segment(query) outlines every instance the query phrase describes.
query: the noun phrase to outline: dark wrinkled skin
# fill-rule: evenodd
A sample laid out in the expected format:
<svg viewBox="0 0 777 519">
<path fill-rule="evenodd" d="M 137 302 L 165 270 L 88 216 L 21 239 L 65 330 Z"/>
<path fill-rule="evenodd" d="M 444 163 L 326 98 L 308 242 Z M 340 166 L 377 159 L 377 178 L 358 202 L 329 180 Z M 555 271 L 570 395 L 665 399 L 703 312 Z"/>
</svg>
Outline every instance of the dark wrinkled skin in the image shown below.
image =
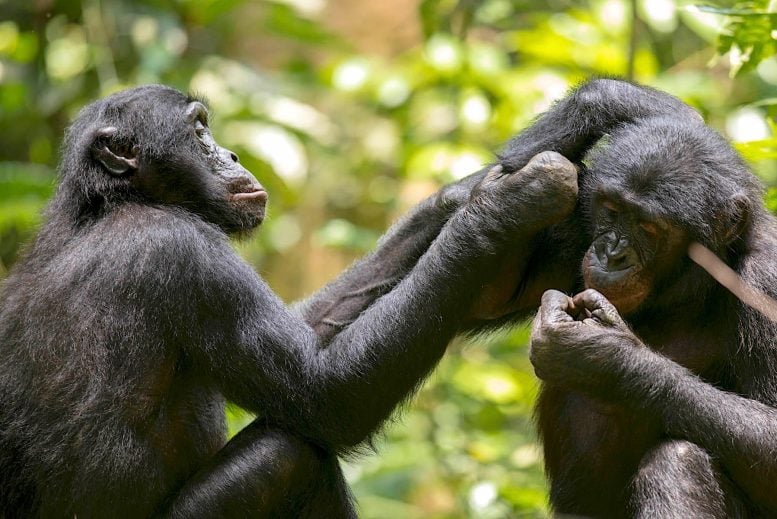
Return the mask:
<svg viewBox="0 0 777 519">
<path fill-rule="evenodd" d="M 645 114 L 613 131 L 607 144 L 590 158 L 588 172 L 580 186 L 581 215 L 589 224 L 590 246 L 582 261 L 585 290 L 571 298 L 559 291 L 546 292 L 532 329 L 531 360 L 543 383 L 537 413 L 554 510 L 558 513 L 594 517 L 675 517 L 680 518 L 769 517 L 777 514 L 777 408 L 777 325 L 736 299 L 686 256 L 689 243 L 700 242 L 733 267 L 747 284 L 777 298 L 777 220 L 763 207 L 761 186 L 727 142 L 694 117 L 687 117 L 678 101 L 664 95 L 665 113 Z M 656 93 L 623 83 L 623 98 L 611 91 L 601 99 L 601 106 L 639 104 Z"/>
</svg>

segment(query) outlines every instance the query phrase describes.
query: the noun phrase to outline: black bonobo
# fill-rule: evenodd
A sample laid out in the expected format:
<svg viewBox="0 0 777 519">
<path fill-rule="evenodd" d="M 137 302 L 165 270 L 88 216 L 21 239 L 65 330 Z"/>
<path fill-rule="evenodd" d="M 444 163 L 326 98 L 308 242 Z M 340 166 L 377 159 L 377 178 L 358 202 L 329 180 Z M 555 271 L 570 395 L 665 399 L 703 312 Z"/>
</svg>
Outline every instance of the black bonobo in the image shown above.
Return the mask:
<svg viewBox="0 0 777 519">
<path fill-rule="evenodd" d="M 604 80 L 598 105 L 602 114 L 631 109 L 638 117 L 612 130 L 607 144 L 594 151 L 580 183 L 580 215 L 589 225 L 589 246 L 581 264 L 586 290 L 571 298 L 557 290 L 546 293 L 534 325 L 531 354 L 536 373 L 543 381 L 537 412 L 551 489 L 551 502 L 556 513 L 595 517 L 684 518 L 773 517 L 777 510 L 777 324 L 738 300 L 687 257 L 690 244 L 701 243 L 734 269 L 746 284 L 773 298 L 777 297 L 777 221 L 763 206 L 761 185 L 727 142 L 672 98 L 626 83 Z"/>
<path fill-rule="evenodd" d="M 47 209 L 44 226 L 3 285 L 0 312 L 0 517 L 353 517 L 355 513 L 336 458 L 368 439 L 436 364 L 453 335 L 536 306 L 541 291 L 568 281 L 529 280 L 518 293 L 483 290 L 501 270 L 512 268 L 523 281 L 537 236 L 570 215 L 576 206 L 577 168 L 559 154 L 539 149 L 510 172 L 498 165 L 440 191 L 395 225 L 372 253 L 307 301 L 288 309 L 229 245 L 227 236 L 248 233 L 264 220 L 267 193 L 232 152 L 218 146 L 209 133 L 206 104 L 165 86 L 145 86 L 119 93 L 86 107 L 66 133 L 57 192 Z M 225 444 L 223 404 L 226 398 L 258 414 L 257 420 Z"/>
</svg>

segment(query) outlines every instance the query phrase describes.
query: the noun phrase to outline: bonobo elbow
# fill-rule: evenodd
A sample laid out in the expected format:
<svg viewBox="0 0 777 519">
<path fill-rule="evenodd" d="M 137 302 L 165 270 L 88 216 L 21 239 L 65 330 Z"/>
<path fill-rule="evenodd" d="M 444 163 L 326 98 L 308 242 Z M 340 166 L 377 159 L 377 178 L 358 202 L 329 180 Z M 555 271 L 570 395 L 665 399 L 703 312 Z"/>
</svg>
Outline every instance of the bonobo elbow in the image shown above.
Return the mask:
<svg viewBox="0 0 777 519">
<path fill-rule="evenodd" d="M 360 447 L 370 444 L 378 428 L 367 428 L 355 426 L 350 431 L 343 431 L 338 436 L 332 449 L 339 454 L 348 454 L 360 450 Z"/>
<path fill-rule="evenodd" d="M 373 438 L 380 427 L 380 423 L 370 426 L 362 420 L 353 416 L 349 418 L 344 417 L 336 422 L 331 424 L 327 431 L 323 431 L 318 435 L 323 441 L 323 447 L 340 455 L 352 454 L 361 450 L 363 446 L 369 446 Z"/>
<path fill-rule="evenodd" d="M 596 106 L 602 103 L 602 100 L 608 99 L 613 91 L 627 83 L 623 81 L 614 79 L 597 78 L 585 81 L 575 89 L 574 96 L 575 103 L 584 106 Z"/>
</svg>

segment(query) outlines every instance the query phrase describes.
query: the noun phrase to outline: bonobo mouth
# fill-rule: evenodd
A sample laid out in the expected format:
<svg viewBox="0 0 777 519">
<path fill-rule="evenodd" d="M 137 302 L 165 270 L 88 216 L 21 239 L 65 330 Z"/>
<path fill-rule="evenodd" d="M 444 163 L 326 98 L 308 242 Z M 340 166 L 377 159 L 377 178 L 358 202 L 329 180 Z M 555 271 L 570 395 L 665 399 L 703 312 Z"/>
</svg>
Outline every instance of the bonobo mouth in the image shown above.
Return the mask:
<svg viewBox="0 0 777 519">
<path fill-rule="evenodd" d="M 232 192 L 230 195 L 230 199 L 234 201 L 255 201 L 265 203 L 268 198 L 268 194 L 261 186 L 253 185 L 244 186 L 238 191 Z"/>
<path fill-rule="evenodd" d="M 246 203 L 253 205 L 255 204 L 263 207 L 266 203 L 268 198 L 268 194 L 262 186 L 258 182 L 247 181 L 245 182 L 233 182 L 228 187 L 229 194 L 228 196 L 230 201 Z"/>
<path fill-rule="evenodd" d="M 591 283 L 599 287 L 610 286 L 617 286 L 626 285 L 630 279 L 639 274 L 641 269 L 634 265 L 630 265 L 622 268 L 610 270 L 605 270 L 594 266 L 590 266 L 586 269 L 585 276 Z"/>
<path fill-rule="evenodd" d="M 227 198 L 232 208 L 233 212 L 238 218 L 237 232 L 247 232 L 261 224 L 265 217 L 266 205 L 268 198 L 268 194 L 262 186 L 256 180 L 245 178 L 230 183 L 227 187 L 228 192 Z"/>
<path fill-rule="evenodd" d="M 614 270 L 605 270 L 595 264 L 591 264 L 591 255 L 585 255 L 583 267 L 584 284 L 586 288 L 592 288 L 603 294 L 617 309 L 623 315 L 629 314 L 638 308 L 649 294 L 651 283 L 645 278 L 642 267 L 638 265 L 630 265 Z"/>
<path fill-rule="evenodd" d="M 630 268 L 614 272 L 604 272 L 595 268 L 589 269 L 584 275 L 584 283 L 586 288 L 593 288 L 601 293 L 614 305 L 621 315 L 628 315 L 637 309 L 646 298 L 649 292 L 649 285 L 637 276 L 633 276 L 638 269 L 634 266 Z"/>
<path fill-rule="evenodd" d="M 231 200 L 235 201 L 252 200 L 263 203 L 267 200 L 268 196 L 266 191 L 262 190 L 255 190 L 257 191 L 235 193 L 230 196 Z"/>
</svg>

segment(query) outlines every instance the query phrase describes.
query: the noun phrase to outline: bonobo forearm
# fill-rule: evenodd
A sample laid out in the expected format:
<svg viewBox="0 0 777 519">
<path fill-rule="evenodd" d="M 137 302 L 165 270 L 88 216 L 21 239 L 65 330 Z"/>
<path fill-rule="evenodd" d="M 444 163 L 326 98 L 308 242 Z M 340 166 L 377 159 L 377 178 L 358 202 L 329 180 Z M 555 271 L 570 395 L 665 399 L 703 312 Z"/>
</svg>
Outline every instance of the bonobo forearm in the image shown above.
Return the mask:
<svg viewBox="0 0 777 519">
<path fill-rule="evenodd" d="M 327 402 L 337 402 L 338 406 L 318 406 L 311 411 L 325 413 L 336 423 L 349 423 L 348 431 L 334 431 L 347 437 L 329 437 L 330 446 L 343 448 L 362 441 L 386 419 L 397 404 L 410 393 L 440 359 L 448 343 L 465 321 L 488 273 L 493 272 L 501 262 L 502 255 L 511 251 L 516 243 L 528 239 L 540 229 L 536 214 L 539 206 L 546 210 L 544 221 L 561 219 L 574 207 L 576 191 L 576 169 L 568 162 L 553 153 L 538 156 L 527 168 L 511 175 L 502 175 L 495 169 L 484 179 L 467 205 L 457 211 L 413 269 L 393 290 L 379 299 L 333 339 L 329 347 L 318 352 L 316 382 L 312 387 L 317 399 Z M 315 423 L 326 418 L 313 416 L 308 422 Z M 333 411 L 341 415 L 331 417 Z"/>
<path fill-rule="evenodd" d="M 323 345 L 329 344 L 330 340 L 377 299 L 392 290 L 414 265 L 436 237 L 449 217 L 427 200 L 417 207 L 415 211 L 398 222 L 384 238 L 376 250 L 359 260 L 340 276 L 308 299 L 296 305 L 295 309 L 315 331 Z"/>
<path fill-rule="evenodd" d="M 354 309 L 354 318 L 326 344 L 307 323 L 288 310 L 259 277 L 247 274 L 219 280 L 219 286 L 228 285 L 224 301 L 210 305 L 202 317 L 210 329 L 215 322 L 234 330 L 237 347 L 228 361 L 220 362 L 213 346 L 193 351 L 198 356 L 205 356 L 205 363 L 227 398 L 264 416 L 271 424 L 299 432 L 303 437 L 340 453 L 367 439 L 438 362 L 451 338 L 464 326 L 479 293 L 507 254 L 515 253 L 515 244 L 531 238 L 542 226 L 560 221 L 575 208 L 577 189 L 577 170 L 557 153 L 540 154 L 519 172 L 505 175 L 499 166 L 491 169 L 465 204 L 456 211 L 412 268 L 392 289 L 358 312 Z M 234 269 L 239 272 L 249 269 L 242 263 Z"/>
<path fill-rule="evenodd" d="M 648 407 L 648 414 L 662 417 L 666 433 L 671 437 L 686 439 L 704 448 L 720 462 L 737 485 L 749 495 L 753 502 L 764 504 L 773 512 L 777 512 L 777 495 L 774 491 L 774 483 L 777 479 L 777 410 L 763 403 L 724 391 L 708 383 L 675 362 L 652 351 L 646 349 L 639 352 L 643 359 L 634 365 L 639 367 L 640 373 L 634 373 L 629 376 L 635 383 L 626 392 L 636 393 L 633 401 Z"/>
<path fill-rule="evenodd" d="M 358 261 L 335 280 L 309 298 L 297 304 L 294 308 L 315 331 L 323 345 L 327 345 L 336 334 L 353 321 L 376 300 L 390 291 L 404 278 L 430 246 L 452 214 L 468 200 L 473 188 L 482 180 L 486 173 L 485 169 L 445 188 L 420 203 L 389 229 L 379 242 L 376 250 Z"/>
<path fill-rule="evenodd" d="M 311 411 L 326 413 L 330 422 L 348 424 L 347 428 L 321 432 L 332 435 L 325 440 L 333 448 L 347 448 L 364 440 L 382 424 L 398 403 L 407 396 L 438 362 L 468 310 L 464 302 L 472 300 L 479 286 L 480 270 L 490 268 L 496 257 L 472 243 L 471 236 L 476 230 L 465 231 L 467 215 L 455 216 L 411 272 L 395 289 L 377 301 L 334 339 L 328 348 L 320 351 L 317 365 L 319 369 L 313 391 L 320 402 L 337 402 L 337 406 L 318 406 Z M 324 417 L 310 416 L 310 423 L 323 423 Z M 331 416 L 333 411 L 341 416 Z"/>
<path fill-rule="evenodd" d="M 622 124 L 647 117 L 666 115 L 676 117 L 701 119 L 699 114 L 676 98 L 660 91 L 619 80 L 597 79 L 584 83 L 542 115 L 528 128 L 511 141 L 500 155 L 505 166 L 510 170 L 520 169 L 536 154 L 545 150 L 557 151 L 573 162 L 579 162 L 590 147 L 605 134 Z"/>
</svg>

